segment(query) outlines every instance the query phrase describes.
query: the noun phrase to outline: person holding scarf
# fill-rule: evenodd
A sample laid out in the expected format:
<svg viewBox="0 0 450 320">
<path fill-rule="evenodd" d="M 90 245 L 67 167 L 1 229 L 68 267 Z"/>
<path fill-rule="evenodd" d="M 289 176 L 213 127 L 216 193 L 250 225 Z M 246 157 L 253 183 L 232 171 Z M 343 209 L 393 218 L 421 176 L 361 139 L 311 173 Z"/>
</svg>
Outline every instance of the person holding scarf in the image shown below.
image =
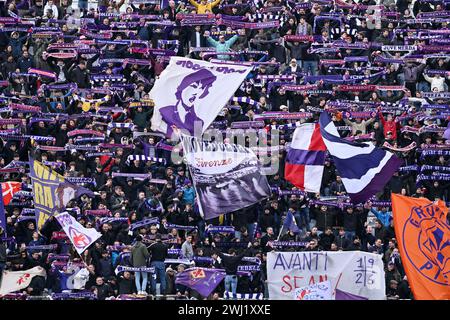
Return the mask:
<svg viewBox="0 0 450 320">
<path fill-rule="evenodd" d="M 147 259 L 149 258 L 150 254 L 146 246 L 142 242 L 142 235 L 136 236 L 136 241 L 132 249 L 131 254 L 131 262 L 133 267 L 147 267 Z M 135 282 L 138 293 L 139 294 L 147 295 L 147 291 L 148 273 L 141 271 L 135 271 Z M 141 281 L 141 276 L 142 278 L 142 284 Z"/>
</svg>

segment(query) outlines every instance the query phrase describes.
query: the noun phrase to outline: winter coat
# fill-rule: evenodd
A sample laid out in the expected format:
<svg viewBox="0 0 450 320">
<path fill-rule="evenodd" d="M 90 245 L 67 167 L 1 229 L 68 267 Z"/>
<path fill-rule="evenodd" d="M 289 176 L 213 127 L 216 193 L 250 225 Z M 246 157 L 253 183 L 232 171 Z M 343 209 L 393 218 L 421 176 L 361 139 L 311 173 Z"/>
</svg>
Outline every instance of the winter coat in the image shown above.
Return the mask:
<svg viewBox="0 0 450 320">
<path fill-rule="evenodd" d="M 131 254 L 131 262 L 134 268 L 135 267 L 142 267 L 147 265 L 147 260 L 150 255 L 147 249 L 147 248 L 142 242 L 138 241 L 133 248 Z"/>
</svg>

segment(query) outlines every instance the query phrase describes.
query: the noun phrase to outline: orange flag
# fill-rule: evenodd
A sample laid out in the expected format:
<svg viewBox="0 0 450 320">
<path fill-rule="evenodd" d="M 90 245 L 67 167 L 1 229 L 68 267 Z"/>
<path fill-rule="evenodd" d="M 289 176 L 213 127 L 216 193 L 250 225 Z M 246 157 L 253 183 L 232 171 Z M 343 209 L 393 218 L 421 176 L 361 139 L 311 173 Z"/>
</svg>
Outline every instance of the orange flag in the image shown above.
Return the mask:
<svg viewBox="0 0 450 320">
<path fill-rule="evenodd" d="M 399 247 L 402 262 L 415 299 L 420 300 L 439 300 L 450 299 L 450 227 L 446 220 L 448 209 L 443 201 L 432 202 L 424 198 L 414 198 L 393 194 L 391 194 L 392 202 L 394 225 Z"/>
</svg>

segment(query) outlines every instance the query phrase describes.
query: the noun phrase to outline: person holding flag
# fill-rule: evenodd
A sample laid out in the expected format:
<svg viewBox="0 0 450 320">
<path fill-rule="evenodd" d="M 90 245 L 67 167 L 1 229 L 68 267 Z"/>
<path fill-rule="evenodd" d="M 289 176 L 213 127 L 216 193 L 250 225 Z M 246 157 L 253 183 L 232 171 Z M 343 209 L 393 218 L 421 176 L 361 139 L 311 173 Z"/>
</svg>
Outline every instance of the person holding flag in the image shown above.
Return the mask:
<svg viewBox="0 0 450 320">
<path fill-rule="evenodd" d="M 289 208 L 285 219 L 282 227 L 278 236 L 277 241 L 279 241 L 281 237 L 288 233 L 291 234 L 299 233 L 300 231 L 296 222 L 293 212 L 293 208 Z"/>
</svg>

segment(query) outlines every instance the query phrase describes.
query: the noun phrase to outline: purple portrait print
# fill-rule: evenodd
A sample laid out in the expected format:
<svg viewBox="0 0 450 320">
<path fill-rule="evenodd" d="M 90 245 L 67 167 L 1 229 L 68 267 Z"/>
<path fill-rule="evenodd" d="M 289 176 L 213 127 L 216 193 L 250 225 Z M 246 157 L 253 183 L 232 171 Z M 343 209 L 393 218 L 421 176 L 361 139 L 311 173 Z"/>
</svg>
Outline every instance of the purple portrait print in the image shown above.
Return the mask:
<svg viewBox="0 0 450 320">
<path fill-rule="evenodd" d="M 217 78 L 212 72 L 206 69 L 201 69 L 186 76 L 180 83 L 175 94 L 177 101 L 175 105 L 167 106 L 160 109 L 159 111 L 163 120 L 167 123 L 167 128 L 166 135 L 170 137 L 172 134 L 172 130 L 171 126 L 174 125 L 178 128 L 187 130 L 192 136 L 194 133 L 194 124 L 199 123 L 203 128 L 204 121 L 195 113 L 195 105 L 209 94 L 209 90 Z"/>
</svg>

